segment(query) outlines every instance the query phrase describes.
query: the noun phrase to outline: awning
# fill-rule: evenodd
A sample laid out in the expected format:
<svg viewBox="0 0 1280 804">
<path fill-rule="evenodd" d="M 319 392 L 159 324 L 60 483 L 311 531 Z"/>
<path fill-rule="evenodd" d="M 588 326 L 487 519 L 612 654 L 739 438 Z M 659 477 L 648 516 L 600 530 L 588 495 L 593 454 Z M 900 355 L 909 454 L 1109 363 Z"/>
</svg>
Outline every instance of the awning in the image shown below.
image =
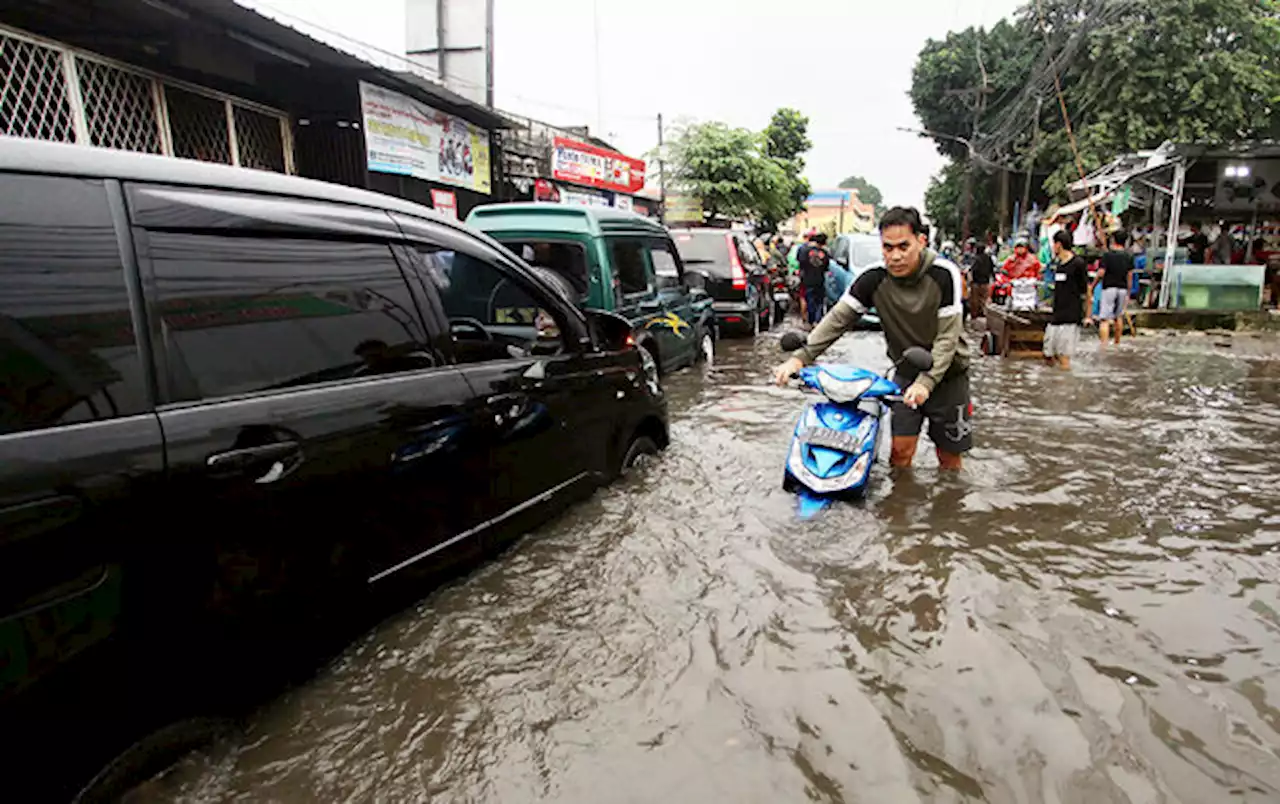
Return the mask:
<svg viewBox="0 0 1280 804">
<path fill-rule="evenodd" d="M 1057 210 L 1057 215 L 1062 216 L 1075 214 L 1087 209 L 1092 201 L 1094 207 L 1102 207 L 1104 203 L 1108 202 L 1115 193 L 1109 191 L 1104 193 L 1059 207 Z"/>
</svg>

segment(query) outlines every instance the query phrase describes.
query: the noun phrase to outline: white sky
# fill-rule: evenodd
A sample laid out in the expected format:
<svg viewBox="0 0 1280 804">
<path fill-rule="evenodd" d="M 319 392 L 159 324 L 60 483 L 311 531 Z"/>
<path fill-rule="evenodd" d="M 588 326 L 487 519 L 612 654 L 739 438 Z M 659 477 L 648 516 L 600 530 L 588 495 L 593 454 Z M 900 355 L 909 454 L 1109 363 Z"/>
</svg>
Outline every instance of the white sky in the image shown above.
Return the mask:
<svg viewBox="0 0 1280 804">
<path fill-rule="evenodd" d="M 921 206 L 929 178 L 943 163 L 930 142 L 896 129 L 918 127 L 908 96 L 913 61 L 926 40 L 972 24 L 990 25 L 1013 12 L 1022 0 L 664 0 L 495 0 L 495 95 L 498 108 L 561 125 L 586 125 L 624 152 L 641 157 L 657 144 L 656 114 L 662 112 L 668 125 L 681 120 L 714 120 L 759 130 L 778 106 L 792 106 L 810 117 L 811 150 L 806 173 L 814 187 L 831 187 L 849 174 L 861 174 L 883 190 L 886 205 L 904 203 Z M 405 45 L 404 0 L 239 0 L 263 11 L 277 10 L 390 52 L 403 53 Z M 595 61 L 593 9 L 598 10 L 599 72 Z"/>
</svg>

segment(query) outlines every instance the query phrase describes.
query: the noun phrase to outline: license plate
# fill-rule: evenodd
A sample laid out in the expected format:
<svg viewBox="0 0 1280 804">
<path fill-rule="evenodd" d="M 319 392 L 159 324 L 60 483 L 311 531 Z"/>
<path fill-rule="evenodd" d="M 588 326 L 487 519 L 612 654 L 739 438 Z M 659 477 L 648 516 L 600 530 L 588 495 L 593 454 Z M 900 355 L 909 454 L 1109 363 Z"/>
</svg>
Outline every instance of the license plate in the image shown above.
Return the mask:
<svg viewBox="0 0 1280 804">
<path fill-rule="evenodd" d="M 811 427 L 801 432 L 799 437 L 802 443 L 853 453 L 859 452 L 862 444 L 853 432 L 834 430 L 829 428 Z"/>
</svg>

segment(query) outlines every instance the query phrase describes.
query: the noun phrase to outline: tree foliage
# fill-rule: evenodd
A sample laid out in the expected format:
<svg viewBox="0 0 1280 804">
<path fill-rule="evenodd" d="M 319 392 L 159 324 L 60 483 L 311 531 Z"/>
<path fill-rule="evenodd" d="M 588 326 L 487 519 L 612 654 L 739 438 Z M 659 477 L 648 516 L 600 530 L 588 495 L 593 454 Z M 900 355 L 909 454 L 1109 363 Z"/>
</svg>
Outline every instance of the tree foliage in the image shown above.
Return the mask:
<svg viewBox="0 0 1280 804">
<path fill-rule="evenodd" d="M 981 157 L 976 164 L 974 230 L 979 231 L 995 223 L 976 211 L 990 209 L 998 184 L 981 179 L 999 168 L 1023 170 L 1032 157 L 1036 191 L 1062 199 L 1066 185 L 1079 177 L 1051 76 L 1057 73 L 1085 172 L 1093 170 L 1120 153 L 1157 147 L 1163 142 L 1214 144 L 1276 135 L 1280 117 L 1280 4 L 1275 0 L 1149 0 L 1123 4 L 1101 0 L 1046 0 L 1028 3 L 1012 18 L 989 29 L 969 28 L 926 43 L 916 62 L 910 95 L 923 127 L 933 134 L 939 151 L 955 162 L 970 159 L 969 146 L 953 138 L 970 140 Z M 949 170 L 931 188 L 936 204 L 950 204 L 942 188 L 960 185 L 964 172 Z M 1032 152 L 1033 107 L 1027 101 L 1034 94 L 1043 100 L 1039 121 L 1042 136 Z M 930 204 L 929 216 L 939 221 L 950 214 Z M 975 118 L 979 96 L 982 100 L 981 115 Z"/>
<path fill-rule="evenodd" d="M 853 189 L 857 191 L 859 199 L 862 203 L 873 205 L 877 219 L 884 211 L 883 196 L 879 188 L 860 175 L 852 175 L 839 182 L 838 189 Z"/>
<path fill-rule="evenodd" d="M 800 211 L 810 192 L 808 183 L 800 174 L 804 167 L 803 156 L 811 144 L 807 136 L 808 119 L 793 109 L 779 109 L 766 129 L 759 133 L 718 122 L 697 123 L 680 128 L 668 146 L 666 156 L 674 187 L 700 198 L 704 210 L 715 216 L 756 220 L 765 229 L 776 228 L 777 223 Z"/>
</svg>

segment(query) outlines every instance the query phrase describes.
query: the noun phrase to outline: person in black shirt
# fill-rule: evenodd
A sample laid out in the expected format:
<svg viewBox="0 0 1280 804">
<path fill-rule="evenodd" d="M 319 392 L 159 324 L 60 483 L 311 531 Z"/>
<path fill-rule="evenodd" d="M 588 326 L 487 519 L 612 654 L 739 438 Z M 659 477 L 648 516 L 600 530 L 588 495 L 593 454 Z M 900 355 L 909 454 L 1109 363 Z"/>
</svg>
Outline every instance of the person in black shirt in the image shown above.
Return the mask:
<svg viewBox="0 0 1280 804">
<path fill-rule="evenodd" d="M 1114 324 L 1114 344 L 1120 344 L 1123 327 L 1123 319 L 1130 291 L 1134 266 L 1132 257 L 1125 249 L 1129 235 L 1121 228 L 1111 235 L 1109 249 L 1101 258 L 1102 271 L 1095 285 L 1101 285 L 1101 299 L 1099 316 L 1101 341 L 1104 347 L 1109 337 L 1109 331 Z"/>
<path fill-rule="evenodd" d="M 990 247 L 983 247 L 979 251 L 970 270 L 969 306 L 971 318 L 983 317 L 985 313 L 985 307 L 990 295 L 991 284 L 994 276 L 995 264 L 990 252 Z"/>
<path fill-rule="evenodd" d="M 1070 361 L 1078 341 L 1079 327 L 1084 318 L 1084 310 L 1089 287 L 1088 273 L 1084 260 L 1074 253 L 1071 233 L 1064 230 L 1055 233 L 1051 246 L 1054 259 L 1054 289 L 1051 322 L 1046 328 L 1043 349 L 1046 360 L 1064 369 L 1070 369 Z"/>
<path fill-rule="evenodd" d="M 1206 255 L 1209 245 L 1209 239 L 1201 230 L 1199 224 L 1190 224 L 1192 234 L 1186 238 L 1179 240 L 1179 244 L 1188 247 L 1188 261 L 1192 264 L 1204 264 Z"/>
<path fill-rule="evenodd" d="M 810 326 L 817 324 L 825 314 L 825 280 L 830 261 L 830 256 L 825 247 L 827 239 L 825 233 L 817 233 L 807 249 L 802 249 L 798 256 L 801 281 L 806 302 L 806 318 Z"/>
</svg>

